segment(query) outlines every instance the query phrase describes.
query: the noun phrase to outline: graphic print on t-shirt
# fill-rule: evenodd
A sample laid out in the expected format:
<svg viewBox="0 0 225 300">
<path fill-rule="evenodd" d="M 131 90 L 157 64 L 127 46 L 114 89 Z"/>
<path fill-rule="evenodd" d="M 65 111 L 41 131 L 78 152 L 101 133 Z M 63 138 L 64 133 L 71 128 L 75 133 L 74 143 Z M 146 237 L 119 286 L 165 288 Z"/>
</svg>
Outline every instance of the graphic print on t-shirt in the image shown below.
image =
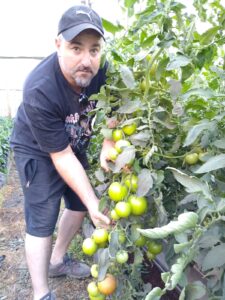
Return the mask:
<svg viewBox="0 0 225 300">
<path fill-rule="evenodd" d="M 70 144 L 72 148 L 75 153 L 79 152 L 86 148 L 89 142 L 92 130 L 91 127 L 91 122 L 93 117 L 89 116 L 88 113 L 95 108 L 95 103 L 94 101 L 90 101 L 86 100 L 83 105 L 82 102 L 80 106 L 81 110 L 79 115 L 77 112 L 66 117 L 65 122 L 65 128 L 68 135 Z"/>
</svg>

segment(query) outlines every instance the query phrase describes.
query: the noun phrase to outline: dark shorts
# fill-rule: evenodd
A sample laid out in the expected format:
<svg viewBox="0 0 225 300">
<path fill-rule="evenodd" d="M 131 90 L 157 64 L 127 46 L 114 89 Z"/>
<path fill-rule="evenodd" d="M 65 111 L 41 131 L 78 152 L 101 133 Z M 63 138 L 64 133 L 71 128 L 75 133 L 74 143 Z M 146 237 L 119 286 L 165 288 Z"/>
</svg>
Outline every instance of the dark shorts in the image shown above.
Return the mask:
<svg viewBox="0 0 225 300">
<path fill-rule="evenodd" d="M 73 211 L 85 211 L 87 210 L 75 192 L 72 191 L 65 183 L 59 175 L 50 159 L 37 160 L 37 159 L 20 156 L 15 156 L 15 160 L 21 183 L 23 190 L 25 202 L 24 203 L 25 218 L 26 224 L 26 232 L 33 236 L 46 237 L 53 234 L 58 217 L 62 198 L 64 197 L 65 207 Z"/>
</svg>

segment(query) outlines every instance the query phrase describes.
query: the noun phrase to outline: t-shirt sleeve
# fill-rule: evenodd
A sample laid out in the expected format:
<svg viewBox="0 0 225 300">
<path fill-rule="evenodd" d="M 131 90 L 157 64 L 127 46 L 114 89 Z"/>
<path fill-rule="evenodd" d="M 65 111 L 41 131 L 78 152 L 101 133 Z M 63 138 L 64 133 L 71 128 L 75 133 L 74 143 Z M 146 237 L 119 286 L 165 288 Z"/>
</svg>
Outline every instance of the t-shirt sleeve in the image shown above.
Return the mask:
<svg viewBox="0 0 225 300">
<path fill-rule="evenodd" d="M 33 105 L 35 101 L 31 101 L 31 104 L 27 103 L 24 103 L 24 108 L 26 115 L 28 124 L 33 135 L 41 150 L 48 153 L 54 152 L 58 152 L 64 150 L 69 144 L 69 140 L 65 131 L 65 124 L 62 118 L 57 114 L 57 110 L 49 105 L 43 105 L 43 107 L 40 106 L 40 102 L 37 101 L 37 105 Z"/>
</svg>

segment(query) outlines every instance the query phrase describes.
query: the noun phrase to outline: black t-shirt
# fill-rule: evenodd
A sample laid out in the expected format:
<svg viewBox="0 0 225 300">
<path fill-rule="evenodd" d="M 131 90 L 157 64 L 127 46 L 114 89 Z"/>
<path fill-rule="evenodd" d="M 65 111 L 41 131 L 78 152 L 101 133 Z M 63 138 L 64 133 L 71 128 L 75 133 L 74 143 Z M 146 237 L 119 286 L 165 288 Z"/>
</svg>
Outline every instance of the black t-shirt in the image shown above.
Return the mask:
<svg viewBox="0 0 225 300">
<path fill-rule="evenodd" d="M 99 70 L 98 74 L 94 77 L 89 87 L 85 89 L 85 94 L 80 95 L 75 92 L 64 77 L 59 66 L 57 54 L 53 53 L 39 64 L 29 75 L 24 85 L 23 94 L 23 100 L 18 109 L 10 142 L 12 148 L 16 154 L 39 159 L 49 157 L 49 153 L 54 152 L 62 151 L 70 144 L 74 152 L 79 157 L 83 157 L 91 135 L 91 118 L 87 113 L 95 107 L 95 102 L 86 100 L 89 96 L 99 92 L 101 86 L 105 83 L 106 75 L 106 66 Z"/>
</svg>

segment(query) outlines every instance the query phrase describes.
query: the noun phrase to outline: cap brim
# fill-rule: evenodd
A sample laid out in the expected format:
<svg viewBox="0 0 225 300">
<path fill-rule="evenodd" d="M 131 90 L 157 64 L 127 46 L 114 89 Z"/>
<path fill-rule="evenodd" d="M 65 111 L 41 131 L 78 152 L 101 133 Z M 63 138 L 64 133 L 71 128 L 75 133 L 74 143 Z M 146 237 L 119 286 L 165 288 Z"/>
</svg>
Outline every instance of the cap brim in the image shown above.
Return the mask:
<svg viewBox="0 0 225 300">
<path fill-rule="evenodd" d="M 89 23 L 84 23 L 70 28 L 62 32 L 63 37 L 66 41 L 70 41 L 83 31 L 88 29 L 92 29 L 96 31 L 104 38 L 104 35 L 102 31 L 97 27 Z"/>
</svg>

